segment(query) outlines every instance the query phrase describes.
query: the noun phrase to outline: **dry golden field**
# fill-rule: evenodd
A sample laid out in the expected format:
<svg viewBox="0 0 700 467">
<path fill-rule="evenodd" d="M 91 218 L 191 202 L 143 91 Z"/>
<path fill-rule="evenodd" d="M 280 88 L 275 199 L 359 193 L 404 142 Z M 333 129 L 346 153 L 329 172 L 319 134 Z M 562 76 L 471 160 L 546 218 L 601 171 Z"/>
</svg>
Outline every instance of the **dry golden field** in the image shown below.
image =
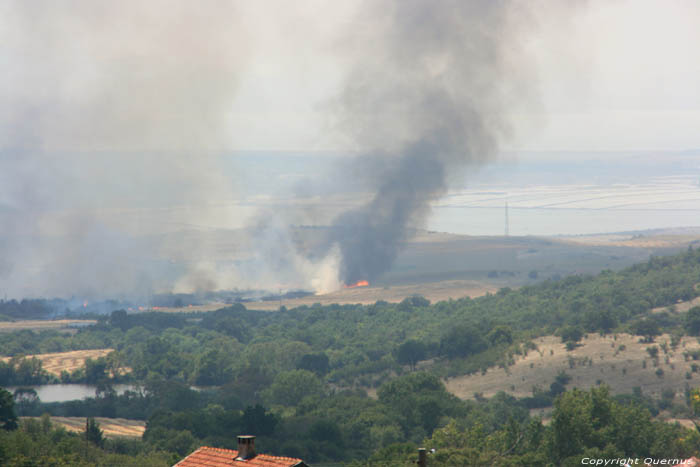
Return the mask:
<svg viewBox="0 0 700 467">
<path fill-rule="evenodd" d="M 249 309 L 275 311 L 282 305 L 288 308 L 315 304 L 370 304 L 380 300 L 398 302 L 411 295 L 422 295 L 434 302 L 468 296 L 475 297 L 506 287 L 516 288 L 523 285 L 533 284 L 542 279 L 562 277 L 572 274 L 594 274 L 603 269 L 619 269 L 648 259 L 650 254 L 667 254 L 679 251 L 696 241 L 700 241 L 700 232 L 670 230 L 637 234 L 632 233 L 552 237 L 516 236 L 504 237 L 492 236 L 488 237 L 460 235 L 419 230 L 408 242 L 397 258 L 393 268 L 368 287 L 342 289 L 329 293 L 290 299 L 243 303 Z M 152 310 L 174 312 L 210 311 L 228 306 L 222 302 L 176 308 L 159 307 Z M 303 229 L 298 234 L 301 239 L 313 243 L 313 236 L 322 231 Z"/>
<path fill-rule="evenodd" d="M 584 235 L 566 239 L 572 243 L 586 245 L 613 246 L 639 248 L 680 248 L 700 239 L 699 234 L 675 234 L 671 233 L 640 235 L 621 233 L 616 233 L 612 234 Z"/>
<path fill-rule="evenodd" d="M 145 421 L 124 419 L 120 418 L 111 418 L 95 417 L 96 422 L 98 422 L 105 436 L 110 437 L 133 437 L 140 438 L 143 434 L 145 430 Z M 68 431 L 77 432 L 85 432 L 86 418 L 80 417 L 51 417 L 51 423 L 65 427 Z M 24 418 L 33 418 L 38 419 L 38 417 L 21 417 Z"/>
<path fill-rule="evenodd" d="M 42 366 L 48 373 L 60 376 L 62 371 L 72 372 L 84 366 L 85 362 L 88 358 L 95 359 L 105 356 L 115 350 L 110 348 L 101 349 L 83 350 L 32 355 L 25 356 L 29 358 L 35 357 L 42 362 Z M 2 361 L 8 361 L 11 357 L 3 357 Z"/>
<path fill-rule="evenodd" d="M 399 302 L 405 298 L 416 295 L 421 295 L 433 302 L 451 299 L 458 299 L 467 296 L 476 297 L 497 291 L 499 287 L 495 285 L 472 280 L 445 280 L 447 281 L 432 282 L 417 284 L 376 287 L 369 286 L 343 289 L 325 294 L 311 295 L 299 298 L 243 303 L 248 310 L 276 311 L 282 305 L 288 308 L 298 307 L 303 305 L 310 306 L 316 303 L 323 305 L 338 304 L 372 304 L 379 300 L 390 302 Z M 162 307 L 154 308 L 153 311 L 170 312 L 196 312 L 213 311 L 230 305 L 223 303 L 213 303 L 205 305 L 182 307 Z"/>
<path fill-rule="evenodd" d="M 216 302 L 202 305 L 191 305 L 183 307 L 157 307 L 149 308 L 145 311 L 172 312 L 206 312 L 213 311 L 230 306 L 229 304 Z"/>
<path fill-rule="evenodd" d="M 430 283 L 376 287 L 369 286 L 344 289 L 325 294 L 311 295 L 301 298 L 278 301 L 272 301 L 245 303 L 246 308 L 257 310 L 277 310 L 282 305 L 288 308 L 297 307 L 303 305 L 312 306 L 315 302 L 324 305 L 337 304 L 372 304 L 379 300 L 390 302 L 399 302 L 405 298 L 415 295 L 421 295 L 433 302 L 444 300 L 462 298 L 466 296 L 475 297 L 484 295 L 488 292 L 494 292 L 499 288 L 495 286 L 471 280 L 450 280 Z"/>
<path fill-rule="evenodd" d="M 693 365 L 700 369 L 700 360 L 693 360 L 689 352 L 700 349 L 698 338 L 684 337 L 674 351 L 670 346 L 671 340 L 669 335 L 658 336 L 654 343 L 641 343 L 639 337 L 626 334 L 602 336 L 590 334 L 581 341 L 582 345 L 572 351 L 567 351 L 560 339 L 554 336 L 542 337 L 534 340 L 538 350 L 530 350 L 526 356 L 516 356 L 515 364 L 505 368 L 491 368 L 484 374 L 474 374 L 451 378 L 445 381 L 448 390 L 462 399 L 472 398 L 476 392 L 488 398 L 501 390 L 520 398 L 531 395 L 533 387 L 538 386 L 547 391 L 559 372 L 563 371 L 572 377 L 567 389 L 575 387 L 586 389 L 601 383 L 609 385 L 613 393 L 632 393 L 634 387 L 639 386 L 647 394 L 658 398 L 664 389 L 672 389 L 682 396 L 686 383 L 692 387 L 700 386 L 700 370 L 693 371 Z M 653 346 L 658 346 L 658 358 L 653 360 L 646 349 Z M 662 348 L 665 342 L 668 347 L 667 353 Z"/>
<path fill-rule="evenodd" d="M 687 312 L 689 309 L 700 305 L 700 297 L 687 301 L 681 302 L 676 303 L 675 305 L 663 307 L 659 307 L 652 309 L 652 313 L 658 313 L 666 311 L 671 311 L 672 313 L 676 313 Z M 696 283 L 695 288 L 697 289 L 698 285 Z"/>
<path fill-rule="evenodd" d="M 0 321 L 0 332 L 12 332 L 25 329 L 36 330 L 60 329 L 73 330 L 75 326 L 84 326 L 96 324 L 96 320 L 86 320 L 64 319 L 62 320 L 32 320 L 10 321 Z"/>
</svg>

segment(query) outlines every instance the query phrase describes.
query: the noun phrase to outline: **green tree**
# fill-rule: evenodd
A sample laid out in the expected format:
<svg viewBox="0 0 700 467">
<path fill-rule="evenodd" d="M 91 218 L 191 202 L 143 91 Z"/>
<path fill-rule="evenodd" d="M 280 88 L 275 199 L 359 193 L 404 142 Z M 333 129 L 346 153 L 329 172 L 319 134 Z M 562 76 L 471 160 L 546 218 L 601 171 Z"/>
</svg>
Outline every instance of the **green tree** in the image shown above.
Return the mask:
<svg viewBox="0 0 700 467">
<path fill-rule="evenodd" d="M 392 380 L 382 385 L 378 391 L 379 401 L 395 413 L 405 433 L 409 435 L 413 433 L 430 434 L 438 424 L 440 418 L 447 415 L 456 416 L 463 412 L 464 407 L 458 399 L 447 392 L 442 382 L 436 376 L 423 372 L 415 372 Z"/>
<path fill-rule="evenodd" d="M 209 385 L 224 384 L 233 378 L 233 372 L 231 367 L 233 363 L 231 356 L 217 349 L 212 349 L 200 356 L 196 369 L 195 383 L 199 385 Z"/>
<path fill-rule="evenodd" d="M 487 339 L 490 345 L 511 344 L 513 341 L 513 332 L 509 326 L 500 325 L 493 328 L 487 335 Z"/>
<path fill-rule="evenodd" d="M 591 414 L 591 403 L 590 394 L 575 389 L 572 391 L 564 393 L 555 401 L 552 423 L 553 448 L 555 459 L 559 461 L 583 451 L 585 447 L 591 445 L 594 431 L 593 422 Z"/>
<path fill-rule="evenodd" d="M 9 360 L 9 366 L 14 369 L 14 376 L 11 384 L 25 386 L 23 385 L 43 384 L 49 381 L 49 377 L 45 370 L 43 370 L 41 361 L 35 357 L 27 358 L 16 356 Z"/>
<path fill-rule="evenodd" d="M 88 441 L 96 445 L 101 447 L 104 442 L 103 432 L 100 428 L 99 424 L 92 417 L 88 417 L 86 423 L 86 429 L 85 436 Z"/>
<path fill-rule="evenodd" d="M 414 370 L 417 363 L 421 360 L 425 359 L 426 355 L 426 346 L 422 342 L 414 340 L 408 340 L 399 346 L 396 354 L 398 363 L 402 365 L 409 365 L 412 370 Z"/>
<path fill-rule="evenodd" d="M 243 429 L 246 434 L 250 434 L 258 436 L 271 436 L 279 420 L 273 413 L 266 412 L 268 411 L 262 406 L 258 404 L 255 407 L 249 406 L 244 410 L 242 418 Z"/>
<path fill-rule="evenodd" d="M 14 402 L 13 395 L 8 391 L 3 388 L 0 388 L 0 426 L 5 430 L 14 430 L 18 427 L 17 422 L 17 417 L 14 410 Z"/>
<path fill-rule="evenodd" d="M 114 327 L 120 328 L 122 331 L 126 331 L 129 327 L 129 318 L 125 310 L 121 309 L 122 310 L 116 310 L 111 313 L 109 320 L 109 324 Z"/>
<path fill-rule="evenodd" d="M 687 332 L 691 335 L 695 336 L 700 335 L 700 306 L 695 306 L 688 310 L 685 321 L 685 325 Z"/>
<path fill-rule="evenodd" d="M 608 333 L 617 326 L 617 321 L 611 310 L 605 309 L 587 313 L 584 319 L 587 330 L 594 332 L 595 331 L 601 331 L 604 333 Z"/>
<path fill-rule="evenodd" d="M 313 353 L 311 354 L 306 354 L 302 356 L 297 365 L 297 369 L 301 369 L 311 371 L 320 376 L 327 374 L 329 372 L 330 368 L 328 356 L 324 353 Z"/>
<path fill-rule="evenodd" d="M 630 328 L 634 335 L 644 336 L 644 341 L 648 343 L 653 342 L 655 337 L 661 334 L 659 323 L 653 319 L 645 319 L 639 320 L 631 324 Z"/>
<path fill-rule="evenodd" d="M 20 415 L 29 415 L 29 412 L 37 406 L 39 402 L 39 399 L 36 390 L 30 387 L 20 387 L 15 390 L 14 395 L 14 399 L 16 403 L 18 411 Z"/>
<path fill-rule="evenodd" d="M 430 306 L 430 301 L 422 296 L 418 295 L 413 295 L 415 296 L 408 297 L 401 301 L 397 307 L 397 311 L 410 312 L 417 308 L 422 308 Z"/>
<path fill-rule="evenodd" d="M 341 446 L 343 443 L 341 430 L 339 426 L 335 421 L 327 420 L 318 420 L 312 424 L 307 433 L 308 437 L 317 442 L 326 442 Z"/>
<path fill-rule="evenodd" d="M 651 347 L 647 347 L 646 350 L 652 359 L 658 359 L 659 349 L 657 346 L 649 346 Z"/>
<path fill-rule="evenodd" d="M 575 389 L 560 396 L 556 401 L 552 421 L 552 436 L 551 449 L 555 461 L 562 465 L 580 465 L 582 457 L 591 456 L 593 452 L 613 454 L 617 457 L 623 456 L 656 457 L 686 457 L 696 450 L 700 439 L 697 433 L 680 427 L 653 420 L 648 410 L 642 406 L 628 403 L 623 406 L 611 397 L 605 385 L 587 392 Z"/>
<path fill-rule="evenodd" d="M 700 417 L 700 388 L 695 388 L 691 390 L 690 397 L 689 402 L 690 400 L 690 406 L 693 411 L 693 413 L 696 417 Z"/>
<path fill-rule="evenodd" d="M 481 333 L 472 327 L 465 325 L 459 325 L 451 328 L 443 338 L 440 343 L 440 354 L 450 358 L 465 357 L 480 352 L 486 348 L 486 342 L 482 337 Z"/>
<path fill-rule="evenodd" d="M 102 357 L 92 360 L 94 359 L 89 358 L 85 360 L 85 381 L 89 384 L 97 384 L 102 382 L 106 380 L 108 376 L 106 371 L 108 365 L 106 359 Z"/>
<path fill-rule="evenodd" d="M 567 326 L 562 328 L 560 332 L 562 342 L 572 342 L 576 343 L 580 341 L 583 337 L 584 333 L 583 329 L 579 326 Z"/>
<path fill-rule="evenodd" d="M 285 372 L 279 373 L 274 379 L 269 389 L 265 391 L 265 396 L 271 403 L 289 406 L 296 406 L 304 397 L 320 397 L 326 392 L 323 384 L 315 374 L 306 370 L 292 370 Z"/>
</svg>

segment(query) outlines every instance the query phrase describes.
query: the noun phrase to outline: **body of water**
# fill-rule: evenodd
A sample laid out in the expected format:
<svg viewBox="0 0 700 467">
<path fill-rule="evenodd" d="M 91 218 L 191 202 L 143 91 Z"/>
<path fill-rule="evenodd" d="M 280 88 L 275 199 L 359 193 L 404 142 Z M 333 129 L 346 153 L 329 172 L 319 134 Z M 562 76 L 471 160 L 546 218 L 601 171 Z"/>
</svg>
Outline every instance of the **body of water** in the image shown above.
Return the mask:
<svg viewBox="0 0 700 467">
<path fill-rule="evenodd" d="M 34 389 L 42 402 L 62 402 L 74 400 L 79 400 L 91 397 L 95 397 L 96 386 L 84 384 L 54 384 L 50 385 L 24 386 Z M 126 384 L 118 384 L 112 386 L 117 394 L 122 394 L 128 390 L 134 390 L 137 386 Z M 11 387 L 7 390 L 14 393 L 15 387 Z"/>
<path fill-rule="evenodd" d="M 503 235 L 506 229 L 506 202 L 509 234 L 514 235 L 573 235 L 636 231 L 655 229 L 700 226 L 700 190 L 694 178 L 679 177 L 657 180 L 642 184 L 533 186 L 525 187 L 501 186 L 452 192 L 434 204 L 428 226 L 429 230 L 471 235 Z"/>
</svg>

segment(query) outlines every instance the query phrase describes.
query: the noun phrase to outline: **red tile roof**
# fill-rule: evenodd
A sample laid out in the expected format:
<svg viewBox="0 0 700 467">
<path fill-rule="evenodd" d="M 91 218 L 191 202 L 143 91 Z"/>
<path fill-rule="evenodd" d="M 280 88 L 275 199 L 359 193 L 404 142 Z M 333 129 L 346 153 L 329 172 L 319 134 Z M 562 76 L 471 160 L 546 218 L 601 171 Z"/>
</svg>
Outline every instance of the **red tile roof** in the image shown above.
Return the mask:
<svg viewBox="0 0 700 467">
<path fill-rule="evenodd" d="M 198 449 L 175 465 L 179 467 L 222 467 L 226 466 L 245 467 L 302 467 L 306 465 L 301 459 L 285 457 L 280 457 L 263 454 L 258 454 L 253 458 L 245 460 L 235 460 L 238 455 L 238 451 L 204 446 Z"/>
</svg>

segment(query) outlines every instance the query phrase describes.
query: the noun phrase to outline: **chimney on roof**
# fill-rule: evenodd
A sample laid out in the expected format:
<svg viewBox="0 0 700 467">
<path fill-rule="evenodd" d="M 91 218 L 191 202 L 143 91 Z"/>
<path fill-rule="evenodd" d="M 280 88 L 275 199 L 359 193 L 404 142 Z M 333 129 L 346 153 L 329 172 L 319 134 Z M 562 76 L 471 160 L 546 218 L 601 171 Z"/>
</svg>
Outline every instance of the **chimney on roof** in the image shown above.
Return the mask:
<svg viewBox="0 0 700 467">
<path fill-rule="evenodd" d="M 247 435 L 242 435 L 237 437 L 238 441 L 238 456 L 235 460 L 245 460 L 250 459 L 256 456 L 255 447 L 255 436 Z"/>
<path fill-rule="evenodd" d="M 419 467 L 427 467 L 427 459 L 426 455 L 427 453 L 425 448 L 419 448 L 418 451 L 418 455 L 419 455 L 417 463 Z"/>
</svg>

